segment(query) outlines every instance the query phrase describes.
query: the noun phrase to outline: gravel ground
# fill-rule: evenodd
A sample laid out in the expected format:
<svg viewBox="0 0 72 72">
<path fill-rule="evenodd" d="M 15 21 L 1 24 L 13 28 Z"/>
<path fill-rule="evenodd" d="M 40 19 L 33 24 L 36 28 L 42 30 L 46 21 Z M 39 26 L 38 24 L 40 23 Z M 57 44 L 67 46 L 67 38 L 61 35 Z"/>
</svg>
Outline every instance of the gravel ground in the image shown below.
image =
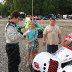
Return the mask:
<svg viewBox="0 0 72 72">
<path fill-rule="evenodd" d="M 6 43 L 5 42 L 4 29 L 7 22 L 7 19 L 0 19 L 0 72 L 8 72 L 7 66 L 8 68 L 7 63 L 7 57 L 5 49 L 5 45 Z M 24 39 L 24 41 L 20 40 L 20 50 L 21 58 L 21 62 L 19 67 L 19 71 L 22 72 L 29 72 L 31 71 L 27 68 L 26 67 L 26 51 L 25 46 L 26 44 Z M 57 20 L 56 24 L 60 26 L 61 27 L 62 35 L 62 42 L 63 42 L 65 35 L 66 35 L 72 32 L 72 20 Z M 42 46 L 42 38 L 39 38 L 40 45 L 39 52 L 46 51 L 46 46 Z M 39 24 L 44 27 L 48 24 L 49 24 L 49 21 L 41 20 L 37 22 L 41 23 Z M 19 24 L 23 25 L 23 22 L 19 22 Z M 60 44 L 59 47 L 61 46 Z"/>
</svg>

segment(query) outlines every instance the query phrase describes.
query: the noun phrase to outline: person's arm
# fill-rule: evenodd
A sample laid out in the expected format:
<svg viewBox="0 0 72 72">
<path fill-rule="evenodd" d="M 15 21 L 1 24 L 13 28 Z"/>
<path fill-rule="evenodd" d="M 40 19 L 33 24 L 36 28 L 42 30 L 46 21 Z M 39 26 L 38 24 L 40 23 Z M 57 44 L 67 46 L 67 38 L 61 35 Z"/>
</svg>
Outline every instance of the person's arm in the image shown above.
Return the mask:
<svg viewBox="0 0 72 72">
<path fill-rule="evenodd" d="M 29 41 L 31 42 L 36 40 L 37 38 L 37 36 L 34 36 L 36 37 Z"/>
<path fill-rule="evenodd" d="M 30 48 L 33 46 L 29 43 L 32 42 L 28 39 L 28 35 L 26 35 L 26 41 L 28 45 L 29 49 Z"/>
<path fill-rule="evenodd" d="M 29 43 L 30 43 L 30 42 L 27 35 L 26 36 L 26 42 Z"/>
<path fill-rule="evenodd" d="M 58 32 L 59 44 L 61 44 L 61 31 L 59 27 Z"/>
<path fill-rule="evenodd" d="M 46 34 L 43 34 L 43 45 L 46 45 Z"/>
<path fill-rule="evenodd" d="M 23 35 L 18 32 L 14 27 L 10 26 L 7 28 L 7 34 L 8 38 L 12 41 L 18 40 L 19 38 L 23 39 Z"/>
<path fill-rule="evenodd" d="M 59 42 L 60 45 L 61 43 L 61 34 L 58 34 Z"/>
<path fill-rule="evenodd" d="M 47 34 L 46 27 L 43 32 L 43 45 L 46 45 L 46 36 Z"/>
</svg>

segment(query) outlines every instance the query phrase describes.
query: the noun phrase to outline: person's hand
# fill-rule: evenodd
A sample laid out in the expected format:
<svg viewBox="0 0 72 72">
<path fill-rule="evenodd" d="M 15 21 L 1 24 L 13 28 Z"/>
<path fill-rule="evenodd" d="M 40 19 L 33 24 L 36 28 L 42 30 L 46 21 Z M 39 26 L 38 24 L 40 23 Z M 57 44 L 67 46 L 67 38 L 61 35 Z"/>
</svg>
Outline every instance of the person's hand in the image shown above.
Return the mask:
<svg viewBox="0 0 72 72">
<path fill-rule="evenodd" d="M 29 46 L 27 47 L 32 48 L 32 45 L 30 44 L 27 45 Z"/>
<path fill-rule="evenodd" d="M 47 34 L 48 33 L 52 32 L 52 30 L 47 30 Z"/>
<path fill-rule="evenodd" d="M 30 44 L 30 41 L 29 41 L 26 43 Z"/>
<path fill-rule="evenodd" d="M 61 40 L 59 40 L 59 44 L 61 44 Z"/>
<path fill-rule="evenodd" d="M 46 44 L 46 41 L 43 41 L 43 46 L 47 45 Z"/>
<path fill-rule="evenodd" d="M 21 39 L 24 40 L 24 36 L 21 36 Z"/>
</svg>

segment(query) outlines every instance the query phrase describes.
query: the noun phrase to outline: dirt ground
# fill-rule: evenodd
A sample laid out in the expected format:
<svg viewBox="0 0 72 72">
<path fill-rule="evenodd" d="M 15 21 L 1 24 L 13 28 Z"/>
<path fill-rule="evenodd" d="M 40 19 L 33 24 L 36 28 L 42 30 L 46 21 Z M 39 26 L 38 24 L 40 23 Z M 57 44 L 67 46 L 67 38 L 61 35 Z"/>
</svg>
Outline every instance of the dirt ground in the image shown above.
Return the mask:
<svg viewBox="0 0 72 72">
<path fill-rule="evenodd" d="M 6 45 L 4 33 L 5 32 L 4 29 L 6 24 L 8 20 L 6 19 L 0 19 L 0 72 L 8 72 L 7 66 L 8 68 L 7 61 L 7 57 L 5 49 L 5 43 Z M 62 33 L 62 44 L 65 36 L 66 35 L 72 32 L 72 20 L 56 20 L 56 24 L 60 26 Z M 21 62 L 19 67 L 19 71 L 22 72 L 30 72 L 28 68 L 26 68 L 26 51 L 25 47 L 26 43 L 25 42 L 25 38 L 22 42 L 22 40 L 20 40 L 20 50 L 21 58 Z M 49 20 L 40 20 L 38 21 L 40 26 L 44 27 L 48 25 L 49 24 Z M 47 51 L 46 50 L 46 46 L 42 46 L 42 38 L 39 38 L 40 48 L 39 47 L 39 52 Z M 24 21 L 22 21 L 18 23 L 20 24 L 18 25 L 23 25 Z M 59 45 L 60 48 L 62 45 Z"/>
</svg>

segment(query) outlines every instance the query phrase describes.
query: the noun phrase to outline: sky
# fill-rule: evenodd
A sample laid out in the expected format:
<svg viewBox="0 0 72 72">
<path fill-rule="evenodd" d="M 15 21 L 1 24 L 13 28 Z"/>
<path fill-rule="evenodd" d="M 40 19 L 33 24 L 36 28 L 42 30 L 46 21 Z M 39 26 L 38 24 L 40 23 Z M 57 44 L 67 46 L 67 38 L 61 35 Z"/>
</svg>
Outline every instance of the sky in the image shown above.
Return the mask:
<svg viewBox="0 0 72 72">
<path fill-rule="evenodd" d="M 0 0 L 1 3 L 2 0 Z"/>
<path fill-rule="evenodd" d="M 1 0 L 0 1 L 1 3 Z"/>
<path fill-rule="evenodd" d="M 3 2 L 5 0 L 0 0 L 0 2 Z"/>
<path fill-rule="evenodd" d="M 1 3 L 2 1 L 2 4 L 4 0 L 0 0 Z"/>
</svg>

